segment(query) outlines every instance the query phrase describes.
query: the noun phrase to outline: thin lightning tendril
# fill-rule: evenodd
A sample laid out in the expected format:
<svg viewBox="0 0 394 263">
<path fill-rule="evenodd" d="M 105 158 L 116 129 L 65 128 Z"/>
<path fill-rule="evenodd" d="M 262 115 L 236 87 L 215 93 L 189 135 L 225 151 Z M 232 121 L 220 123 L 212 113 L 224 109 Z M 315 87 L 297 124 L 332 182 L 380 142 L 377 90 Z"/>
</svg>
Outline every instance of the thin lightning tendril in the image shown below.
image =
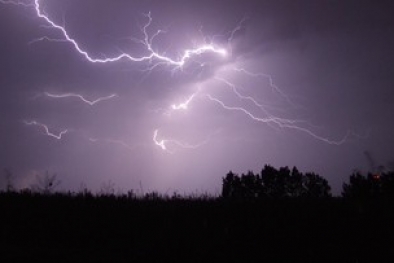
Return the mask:
<svg viewBox="0 0 394 263">
<path fill-rule="evenodd" d="M 164 151 L 166 151 L 172 154 L 175 152 L 170 150 L 169 150 L 167 146 L 169 144 L 173 144 L 181 148 L 188 149 L 196 149 L 200 147 L 208 142 L 208 139 L 198 144 L 194 145 L 193 145 L 176 140 L 172 139 L 162 139 L 160 140 L 156 137 L 158 137 L 158 129 L 157 129 L 155 130 L 154 131 L 153 138 L 154 143 Z"/>
<path fill-rule="evenodd" d="M 274 120 L 278 122 L 290 124 L 302 123 L 306 123 L 306 121 L 304 120 L 299 120 L 280 118 L 275 116 L 270 113 L 269 112 L 266 106 L 260 103 L 254 98 L 250 96 L 245 96 L 241 94 L 234 84 L 223 78 L 217 77 L 216 76 L 215 80 L 219 81 L 230 87 L 234 93 L 239 99 L 251 101 L 254 105 L 262 110 L 268 117 L 270 119 Z"/>
<path fill-rule="evenodd" d="M 217 103 L 223 108 L 230 111 L 236 111 L 241 112 L 248 116 L 250 118 L 255 121 L 264 123 L 269 124 L 275 124 L 281 128 L 287 128 L 297 130 L 308 134 L 314 138 L 321 141 L 334 145 L 340 145 L 344 143 L 350 134 L 349 132 L 340 140 L 336 141 L 327 139 L 327 138 L 319 136 L 308 129 L 299 126 L 293 125 L 289 122 L 282 122 L 281 119 L 275 118 L 270 117 L 264 118 L 257 117 L 249 111 L 242 107 L 227 106 L 224 102 L 206 93 L 206 97 L 210 100 Z"/>
<path fill-rule="evenodd" d="M 104 97 L 101 97 L 95 100 L 89 100 L 83 97 L 82 95 L 73 93 L 57 94 L 50 93 L 48 92 L 44 92 L 45 95 L 51 98 L 67 98 L 74 97 L 78 98 L 85 103 L 90 105 L 91 106 L 95 105 L 97 103 L 102 101 L 111 99 L 117 96 L 116 94 L 112 94 L 108 96 Z"/>
<path fill-rule="evenodd" d="M 30 3 L 30 4 L 20 1 L 10 0 L 0 0 L 0 3 L 5 4 L 21 6 L 28 7 L 33 7 L 34 5 Z"/>
<path fill-rule="evenodd" d="M 273 79 L 270 75 L 262 73 L 255 73 L 247 70 L 243 68 L 238 68 L 236 67 L 231 70 L 238 72 L 243 73 L 249 76 L 254 77 L 259 77 L 267 79 L 269 82 L 270 87 L 283 97 L 288 103 L 296 107 L 300 107 L 299 106 L 294 104 L 288 96 L 275 84 L 274 83 Z"/>
<path fill-rule="evenodd" d="M 44 40 L 51 42 L 69 42 L 65 39 L 58 39 L 52 38 L 45 36 L 38 38 L 32 40 L 28 42 L 28 45 L 31 45 L 37 42 L 46 41 Z"/>
<path fill-rule="evenodd" d="M 44 124 L 40 123 L 36 121 L 24 121 L 25 124 L 30 126 L 31 125 L 42 127 L 45 131 L 45 133 L 46 135 L 54 138 L 58 140 L 61 140 L 63 135 L 67 133 L 68 131 L 68 129 L 66 129 L 62 131 L 57 135 L 53 133 L 50 132 L 48 126 Z"/>
</svg>

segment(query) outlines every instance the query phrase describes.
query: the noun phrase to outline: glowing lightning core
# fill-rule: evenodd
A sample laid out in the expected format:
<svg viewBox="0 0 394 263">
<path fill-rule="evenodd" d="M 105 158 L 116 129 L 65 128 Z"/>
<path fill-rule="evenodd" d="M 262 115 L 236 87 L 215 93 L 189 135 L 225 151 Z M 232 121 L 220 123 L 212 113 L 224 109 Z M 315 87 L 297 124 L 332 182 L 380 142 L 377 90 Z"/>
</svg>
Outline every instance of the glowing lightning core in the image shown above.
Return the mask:
<svg viewBox="0 0 394 263">
<path fill-rule="evenodd" d="M 104 97 L 101 97 L 97 99 L 92 101 L 88 100 L 81 95 L 72 93 L 60 94 L 53 94 L 48 92 L 44 92 L 45 95 L 52 98 L 65 98 L 74 97 L 78 98 L 83 101 L 83 102 L 88 104 L 91 106 L 101 101 L 108 100 L 117 96 L 116 94 L 112 94 L 108 96 Z"/>
<path fill-rule="evenodd" d="M 158 131 L 157 128 L 154 132 L 153 139 L 154 143 L 158 146 L 163 150 L 165 150 L 163 151 L 167 150 L 165 143 L 168 141 L 166 140 L 160 140 L 160 142 L 157 138 Z"/>
<path fill-rule="evenodd" d="M 197 92 L 195 93 L 193 93 L 185 102 L 178 104 L 172 104 L 171 107 L 172 110 L 187 110 L 188 108 L 189 103 L 192 101 L 195 96 L 196 96 Z"/>
<path fill-rule="evenodd" d="M 69 131 L 66 129 L 62 131 L 57 135 L 50 132 L 48 126 L 44 124 L 40 123 L 36 121 L 32 121 L 28 122 L 29 121 L 25 121 L 23 122 L 27 125 L 32 125 L 39 126 L 43 128 L 44 128 L 46 135 L 54 138 L 59 140 L 63 138 L 61 137 Z"/>
</svg>

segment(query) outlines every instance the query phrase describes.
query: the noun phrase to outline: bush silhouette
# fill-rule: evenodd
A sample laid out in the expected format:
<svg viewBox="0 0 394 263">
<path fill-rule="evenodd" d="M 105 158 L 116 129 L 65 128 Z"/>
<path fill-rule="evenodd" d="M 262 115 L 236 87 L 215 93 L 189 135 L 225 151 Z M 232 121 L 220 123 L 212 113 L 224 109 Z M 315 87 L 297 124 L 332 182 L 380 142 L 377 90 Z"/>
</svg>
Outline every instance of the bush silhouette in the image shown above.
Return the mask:
<svg viewBox="0 0 394 263">
<path fill-rule="evenodd" d="M 50 194 L 54 192 L 56 188 L 56 187 L 60 185 L 61 181 L 57 179 L 57 174 L 50 175 L 48 171 L 46 171 L 45 175 L 42 176 L 38 174 L 36 175 L 37 183 L 32 185 L 31 186 L 31 191 L 46 194 Z"/>
</svg>

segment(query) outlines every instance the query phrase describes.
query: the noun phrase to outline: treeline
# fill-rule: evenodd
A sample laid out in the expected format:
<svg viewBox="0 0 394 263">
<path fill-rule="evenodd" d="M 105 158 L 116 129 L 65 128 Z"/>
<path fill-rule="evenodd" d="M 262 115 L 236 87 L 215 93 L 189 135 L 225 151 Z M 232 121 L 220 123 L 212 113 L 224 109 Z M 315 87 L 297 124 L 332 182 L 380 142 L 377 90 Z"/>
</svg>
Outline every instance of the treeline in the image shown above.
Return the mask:
<svg viewBox="0 0 394 263">
<path fill-rule="evenodd" d="M 125 193 L 115 193 L 115 184 L 110 181 L 102 184 L 101 189 L 94 195 L 84 184 L 78 192 L 67 192 L 59 193 L 56 189 L 61 183 L 56 174 L 50 174 L 47 172 L 42 176 L 37 175 L 37 181 L 28 188 L 17 191 L 12 182 L 12 173 L 6 169 L 4 170 L 5 174 L 6 184 L 5 191 L 0 191 L 4 193 L 18 193 L 26 195 L 51 195 L 55 193 L 69 196 L 90 197 L 116 197 L 122 199 L 163 199 L 167 200 L 176 199 L 213 199 L 217 198 L 230 199 L 255 200 L 262 199 L 304 198 L 327 198 L 332 197 L 331 187 L 326 179 L 318 174 L 313 172 L 302 173 L 296 167 L 290 168 L 286 166 L 278 169 L 270 165 L 265 165 L 259 174 L 249 171 L 240 175 L 230 171 L 222 179 L 222 187 L 220 196 L 212 196 L 208 194 L 199 194 L 181 195 L 175 192 L 171 195 L 164 195 L 157 192 L 143 193 L 136 194 L 132 189 Z M 347 199 L 367 200 L 376 199 L 394 200 L 394 171 L 380 172 L 363 174 L 359 171 L 354 171 L 349 177 L 346 183 L 343 183 L 342 188 L 341 197 Z"/>
<path fill-rule="evenodd" d="M 227 198 L 240 198 L 244 199 L 261 198 L 274 198 L 297 197 L 309 197 L 318 198 L 331 196 L 331 188 L 329 185 L 327 180 L 315 173 L 301 173 L 295 166 L 291 170 L 287 167 L 282 167 L 278 169 L 268 165 L 265 165 L 260 174 L 255 174 L 251 171 L 245 174 L 239 175 L 235 174 L 231 171 L 223 178 L 222 197 Z"/>
<path fill-rule="evenodd" d="M 236 174 L 231 171 L 223 178 L 222 195 L 223 198 L 246 199 L 287 198 L 323 198 L 332 197 L 331 188 L 327 180 L 314 172 L 301 173 L 295 166 L 291 170 L 288 166 L 277 169 L 269 165 L 265 165 L 261 172 L 256 174 L 251 171 L 240 175 Z M 365 175 L 358 171 L 356 171 L 351 174 L 347 183 L 343 183 L 342 192 L 341 194 L 343 198 L 364 200 L 369 199 L 377 199 L 394 200 L 394 171 L 375 173 L 368 173 Z"/>
</svg>

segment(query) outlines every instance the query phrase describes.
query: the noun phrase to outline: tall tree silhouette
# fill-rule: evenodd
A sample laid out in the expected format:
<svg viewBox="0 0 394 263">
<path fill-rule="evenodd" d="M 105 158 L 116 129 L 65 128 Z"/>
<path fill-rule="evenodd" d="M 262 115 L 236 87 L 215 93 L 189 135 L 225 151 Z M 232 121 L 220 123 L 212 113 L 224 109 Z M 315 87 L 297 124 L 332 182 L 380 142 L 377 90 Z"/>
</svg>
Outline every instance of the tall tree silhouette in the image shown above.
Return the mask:
<svg viewBox="0 0 394 263">
<path fill-rule="evenodd" d="M 290 197 L 299 197 L 304 195 L 305 191 L 303 184 L 303 174 L 299 172 L 297 168 L 295 167 L 292 168 L 291 175 L 287 183 L 287 190 L 289 194 Z"/>
<path fill-rule="evenodd" d="M 229 171 L 229 172 L 223 180 L 222 193 L 222 197 L 228 198 L 229 197 L 237 197 L 240 186 L 240 178 L 235 174 L 231 171 Z"/>
<path fill-rule="evenodd" d="M 314 198 L 323 197 L 327 197 L 331 196 L 330 191 L 331 191 L 331 187 L 329 185 L 327 180 L 317 174 L 313 173 L 306 173 L 304 177 L 303 178 L 303 186 L 305 190 L 304 191 L 303 195 L 307 197 L 316 197 Z"/>
</svg>

